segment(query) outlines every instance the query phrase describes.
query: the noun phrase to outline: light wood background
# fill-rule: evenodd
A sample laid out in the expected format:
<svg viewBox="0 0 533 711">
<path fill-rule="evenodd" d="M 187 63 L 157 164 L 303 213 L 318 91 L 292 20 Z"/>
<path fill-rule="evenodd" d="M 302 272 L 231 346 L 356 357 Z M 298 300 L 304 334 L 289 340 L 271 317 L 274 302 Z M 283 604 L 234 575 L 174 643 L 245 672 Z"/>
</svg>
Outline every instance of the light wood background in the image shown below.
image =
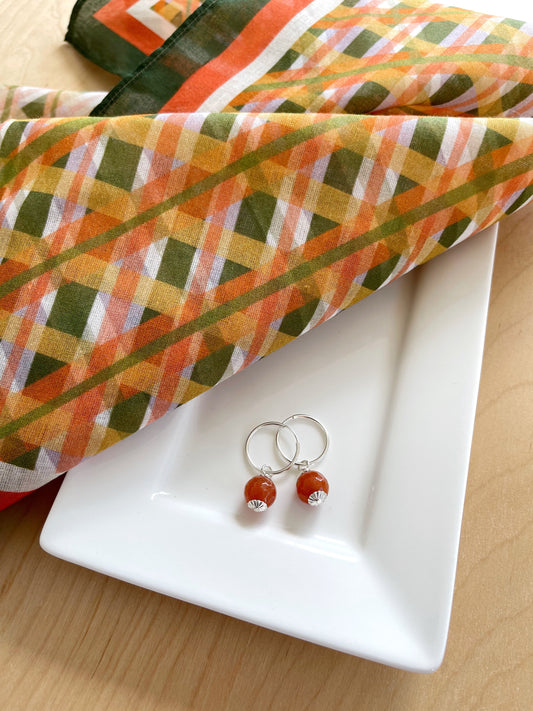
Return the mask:
<svg viewBox="0 0 533 711">
<path fill-rule="evenodd" d="M 450 633 L 443 667 L 431 676 L 406 673 L 305 643 L 104 577 L 45 555 L 38 546 L 39 533 L 59 485 L 57 481 L 0 514 L 0 710 L 5 711 L 260 711 L 531 711 L 533 700 L 533 204 L 503 222 L 498 247 Z M 62 41 L 73 0 L 0 0 L 0 81 L 10 83 L 90 90 L 111 88 L 116 79 L 87 62 Z"/>
</svg>

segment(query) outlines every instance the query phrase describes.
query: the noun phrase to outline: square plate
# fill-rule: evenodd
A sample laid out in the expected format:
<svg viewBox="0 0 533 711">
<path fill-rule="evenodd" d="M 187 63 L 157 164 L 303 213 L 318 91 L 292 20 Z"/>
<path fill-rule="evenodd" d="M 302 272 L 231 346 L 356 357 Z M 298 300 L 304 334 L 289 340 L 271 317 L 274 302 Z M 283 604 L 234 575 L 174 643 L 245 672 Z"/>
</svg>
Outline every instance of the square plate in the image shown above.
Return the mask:
<svg viewBox="0 0 533 711">
<path fill-rule="evenodd" d="M 464 496 L 475 413 L 497 227 L 492 227 L 415 271 L 131 437 L 87 461 L 68 474 L 41 533 L 41 545 L 49 553 L 106 574 L 291 635 L 352 654 L 411 670 L 430 671 L 438 667 L 443 657 L 450 615 Z M 295 412 L 308 413 L 325 423 L 331 435 L 331 448 L 319 467 L 330 480 L 330 497 L 318 511 L 296 500 L 293 474 L 280 478 L 276 504 L 264 514 L 253 513 L 243 504 L 242 489 L 251 473 L 242 450 L 247 433 L 262 420 L 280 420 Z"/>
</svg>

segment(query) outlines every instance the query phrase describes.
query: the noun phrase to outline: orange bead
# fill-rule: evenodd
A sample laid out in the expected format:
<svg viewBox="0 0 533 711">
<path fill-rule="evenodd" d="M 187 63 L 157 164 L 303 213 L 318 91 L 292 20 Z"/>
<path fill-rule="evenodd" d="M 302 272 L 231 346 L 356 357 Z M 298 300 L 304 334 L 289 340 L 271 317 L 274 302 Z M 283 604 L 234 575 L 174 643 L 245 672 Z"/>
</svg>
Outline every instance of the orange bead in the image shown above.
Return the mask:
<svg viewBox="0 0 533 711">
<path fill-rule="evenodd" d="M 275 500 L 276 496 L 276 488 L 271 478 L 264 475 L 258 475 L 249 480 L 245 486 L 244 495 L 249 508 L 257 512 L 263 511 L 270 507 Z"/>
<path fill-rule="evenodd" d="M 329 492 L 329 484 L 325 476 L 319 472 L 315 471 L 304 471 L 299 477 L 297 481 L 296 488 L 298 496 L 304 503 L 314 506 L 317 506 L 324 502 Z"/>
</svg>

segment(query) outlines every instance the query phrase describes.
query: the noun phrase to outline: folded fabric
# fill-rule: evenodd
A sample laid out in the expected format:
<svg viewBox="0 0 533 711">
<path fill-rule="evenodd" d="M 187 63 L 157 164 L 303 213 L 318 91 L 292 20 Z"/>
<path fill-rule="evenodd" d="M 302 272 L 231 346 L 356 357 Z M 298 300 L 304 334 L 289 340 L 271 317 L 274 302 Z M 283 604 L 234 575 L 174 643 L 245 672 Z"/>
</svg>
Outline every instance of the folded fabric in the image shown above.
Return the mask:
<svg viewBox="0 0 533 711">
<path fill-rule="evenodd" d="M 0 86 L 0 122 L 9 119 L 33 119 L 43 117 L 71 117 L 88 115 L 105 97 L 105 92 L 81 92 L 46 89 L 34 87 Z"/>
<path fill-rule="evenodd" d="M 485 116 L 528 116 L 533 109 L 533 27 L 523 22 L 490 16 L 416 0 L 253 0 L 210 0 L 132 73 L 117 85 L 93 111 L 95 115 L 115 115 L 177 111 L 207 111 L 365 113 Z"/>
<path fill-rule="evenodd" d="M 66 38 L 85 56 L 109 71 L 124 76 L 134 71 L 142 60 L 153 52 L 202 4 L 202 0 L 76 0 Z"/>
<path fill-rule="evenodd" d="M 175 34 L 92 111 L 111 117 L 49 118 L 7 121 L 0 126 L 0 460 L 0 491 L 26 492 L 127 436 L 431 258 L 521 206 L 533 193 L 532 26 L 424 3 L 257 0 L 206 0 Z M 3 95 L 3 113 L 57 113 L 63 101 L 42 90 L 11 90 Z M 135 116 L 148 106 L 157 111 L 165 106 L 179 112 Z M 84 97 L 63 98 L 75 110 Z M 102 98 L 91 94 L 86 103 L 90 109 Z M 128 106 L 128 116 L 114 116 Z"/>
</svg>

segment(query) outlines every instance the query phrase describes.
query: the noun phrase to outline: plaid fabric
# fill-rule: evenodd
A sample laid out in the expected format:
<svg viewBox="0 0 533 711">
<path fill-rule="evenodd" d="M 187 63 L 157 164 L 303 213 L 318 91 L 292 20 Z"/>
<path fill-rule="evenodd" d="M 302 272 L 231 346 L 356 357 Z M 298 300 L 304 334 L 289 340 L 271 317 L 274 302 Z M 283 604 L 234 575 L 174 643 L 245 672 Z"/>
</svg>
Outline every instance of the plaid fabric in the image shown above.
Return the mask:
<svg viewBox="0 0 533 711">
<path fill-rule="evenodd" d="M 125 76 L 134 71 L 142 60 L 154 51 L 202 4 L 202 0 L 77 0 L 71 19 L 66 37 L 82 54 L 109 71 Z"/>
<path fill-rule="evenodd" d="M 85 116 L 92 111 L 94 107 L 100 103 L 105 96 L 105 92 L 81 92 L 45 89 L 34 87 L 6 86 L 0 85 L 0 122 L 10 119 L 31 119 L 43 117 L 62 117 Z"/>
<path fill-rule="evenodd" d="M 533 121 L 531 117 L 531 27 L 461 11 L 462 23 L 440 26 L 459 11 L 434 7 L 434 24 L 422 3 L 359 3 L 328 0 L 249 0 L 236 15 L 234 0 L 207 0 L 180 30 L 96 110 L 114 112 L 144 86 L 146 102 L 197 102 L 191 112 L 99 117 L 10 120 L 0 125 L 0 491 L 26 492 L 132 433 L 421 264 L 521 206 L 533 193 Z M 417 63 L 404 47 L 426 44 L 440 42 L 440 64 L 435 50 Z M 478 48 L 495 34 L 506 41 L 506 58 Z M 460 61 L 452 36 L 469 33 L 471 53 Z M 193 64 L 189 46 L 207 61 Z M 158 82 L 163 65 L 172 81 Z M 354 115 L 356 109 L 384 115 Z M 429 66 L 434 78 L 417 70 Z"/>
<path fill-rule="evenodd" d="M 533 25 L 513 20 L 497 18 L 417 0 L 345 0 L 322 17 L 322 8 L 332 3 L 285 0 L 228 0 L 214 4 L 210 13 L 198 14 L 131 75 L 116 86 L 92 113 L 105 116 L 163 111 L 234 110 L 253 112 L 402 113 L 415 114 L 481 116 L 530 116 L 533 105 Z M 294 22 L 297 9 L 308 11 L 298 22 Z M 262 24 L 270 28 L 270 32 L 261 31 Z"/>
<path fill-rule="evenodd" d="M 0 267 L 1 351 L 3 370 L 1 381 L 0 454 L 3 461 L 42 476 L 55 475 L 121 439 L 337 313 L 388 282 L 515 209 L 531 194 L 533 178 L 533 120 L 334 116 L 315 114 L 195 114 L 139 118 L 44 120 L 4 124 L 1 142 L 3 199 L 0 208 L 0 232 L 4 261 Z M 22 477 L 24 488 L 32 477 Z"/>
</svg>

